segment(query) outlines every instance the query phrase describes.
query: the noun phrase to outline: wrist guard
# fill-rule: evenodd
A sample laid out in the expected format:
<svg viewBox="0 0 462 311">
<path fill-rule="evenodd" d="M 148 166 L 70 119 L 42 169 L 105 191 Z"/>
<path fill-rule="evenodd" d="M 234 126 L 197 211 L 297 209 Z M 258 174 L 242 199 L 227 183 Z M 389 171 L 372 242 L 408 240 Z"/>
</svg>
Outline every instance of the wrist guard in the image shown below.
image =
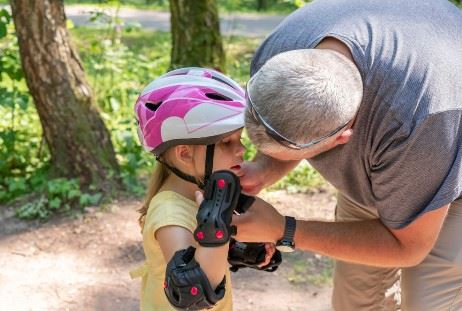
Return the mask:
<svg viewBox="0 0 462 311">
<path fill-rule="evenodd" d="M 197 227 L 194 233 L 194 238 L 201 246 L 210 247 L 214 247 L 226 244 L 232 235 L 236 234 L 236 230 L 235 226 L 231 226 L 232 215 L 237 206 L 241 190 L 238 177 L 230 171 L 221 170 L 213 173 L 208 180 L 205 188 L 204 199 L 200 206 L 196 217 L 197 223 Z"/>
<path fill-rule="evenodd" d="M 242 193 L 240 193 L 237 206 L 235 210 L 238 214 L 242 214 L 246 212 L 255 201 L 255 199 L 253 196 L 249 196 Z"/>
<path fill-rule="evenodd" d="M 262 267 L 258 267 L 265 259 L 266 251 L 264 243 L 245 243 L 237 241 L 232 239 L 230 243 L 230 247 L 228 255 L 228 261 L 231 265 L 230 269 L 232 272 L 236 272 L 241 268 L 247 267 L 252 268 L 259 270 L 263 270 L 268 272 L 272 272 L 276 271 L 278 267 L 281 263 L 282 259 L 280 251 L 276 250 L 272 257 L 270 262 L 266 265 Z"/>
<path fill-rule="evenodd" d="M 225 277 L 215 290 L 213 290 L 207 277 L 199 265 L 194 258 L 195 248 L 191 246 L 189 248 L 177 251 L 167 265 L 164 286 L 164 291 L 168 300 L 173 307 L 178 310 L 199 310 L 211 308 L 220 300 L 225 296 Z"/>
</svg>

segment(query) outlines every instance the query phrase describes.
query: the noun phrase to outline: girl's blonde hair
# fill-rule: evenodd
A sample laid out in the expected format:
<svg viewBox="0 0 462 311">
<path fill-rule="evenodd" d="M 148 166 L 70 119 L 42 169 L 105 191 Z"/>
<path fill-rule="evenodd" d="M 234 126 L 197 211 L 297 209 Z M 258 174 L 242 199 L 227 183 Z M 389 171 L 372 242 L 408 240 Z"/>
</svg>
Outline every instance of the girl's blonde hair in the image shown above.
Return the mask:
<svg viewBox="0 0 462 311">
<path fill-rule="evenodd" d="M 167 167 L 161 162 L 157 161 L 149 182 L 148 190 L 143 204 L 141 208 L 137 211 L 141 214 L 138 220 L 142 230 L 143 229 L 147 212 L 152 198 L 156 195 L 169 174 Z"/>
</svg>

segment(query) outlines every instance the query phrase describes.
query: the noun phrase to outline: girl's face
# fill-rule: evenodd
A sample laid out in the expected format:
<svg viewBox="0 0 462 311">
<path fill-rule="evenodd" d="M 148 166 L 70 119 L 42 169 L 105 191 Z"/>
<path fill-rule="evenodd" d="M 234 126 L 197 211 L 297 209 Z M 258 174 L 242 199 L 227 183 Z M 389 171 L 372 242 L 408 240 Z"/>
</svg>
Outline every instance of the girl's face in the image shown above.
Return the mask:
<svg viewBox="0 0 462 311">
<path fill-rule="evenodd" d="M 243 161 L 243 156 L 246 149 L 241 142 L 242 129 L 240 129 L 225 137 L 215 144 L 215 148 L 213 164 L 213 171 L 220 170 L 239 170 L 240 166 Z M 196 146 L 201 149 L 199 152 L 195 153 L 194 160 L 195 172 L 197 172 L 196 176 L 203 176 L 205 167 L 206 150 L 206 146 Z"/>
</svg>

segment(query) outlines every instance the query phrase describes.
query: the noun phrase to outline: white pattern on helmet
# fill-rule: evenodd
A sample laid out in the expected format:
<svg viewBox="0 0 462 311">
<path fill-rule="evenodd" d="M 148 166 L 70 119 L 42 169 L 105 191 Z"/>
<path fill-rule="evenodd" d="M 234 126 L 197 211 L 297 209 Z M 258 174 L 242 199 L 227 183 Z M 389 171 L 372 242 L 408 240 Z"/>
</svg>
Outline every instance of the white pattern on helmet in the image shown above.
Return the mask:
<svg viewBox="0 0 462 311">
<path fill-rule="evenodd" d="M 163 121 L 161 129 L 162 140 L 167 141 L 175 139 L 179 137 L 191 139 L 218 135 L 236 130 L 242 128 L 244 121 L 244 117 L 241 109 L 235 110 L 228 106 L 218 105 L 212 102 L 205 102 L 193 108 L 187 112 L 183 119 L 178 117 L 170 117 Z M 212 115 L 214 119 L 209 119 Z M 215 124 L 214 127 L 210 125 Z"/>
</svg>

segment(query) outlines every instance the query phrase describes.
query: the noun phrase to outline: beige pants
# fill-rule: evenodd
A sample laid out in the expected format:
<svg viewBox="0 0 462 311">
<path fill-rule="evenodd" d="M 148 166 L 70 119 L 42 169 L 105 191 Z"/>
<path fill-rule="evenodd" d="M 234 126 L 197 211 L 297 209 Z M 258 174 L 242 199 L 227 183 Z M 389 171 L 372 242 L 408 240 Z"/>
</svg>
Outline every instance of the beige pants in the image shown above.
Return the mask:
<svg viewBox="0 0 462 311">
<path fill-rule="evenodd" d="M 451 204 L 448 214 L 435 246 L 422 263 L 415 267 L 402 269 L 378 268 L 337 261 L 334 274 L 334 287 L 332 301 L 333 308 L 337 311 L 365 311 L 392 310 L 415 311 L 462 311 L 462 200 L 460 199 Z M 360 206 L 339 193 L 337 202 L 336 221 L 354 221 L 378 218 L 377 212 L 364 206 Z"/>
</svg>

